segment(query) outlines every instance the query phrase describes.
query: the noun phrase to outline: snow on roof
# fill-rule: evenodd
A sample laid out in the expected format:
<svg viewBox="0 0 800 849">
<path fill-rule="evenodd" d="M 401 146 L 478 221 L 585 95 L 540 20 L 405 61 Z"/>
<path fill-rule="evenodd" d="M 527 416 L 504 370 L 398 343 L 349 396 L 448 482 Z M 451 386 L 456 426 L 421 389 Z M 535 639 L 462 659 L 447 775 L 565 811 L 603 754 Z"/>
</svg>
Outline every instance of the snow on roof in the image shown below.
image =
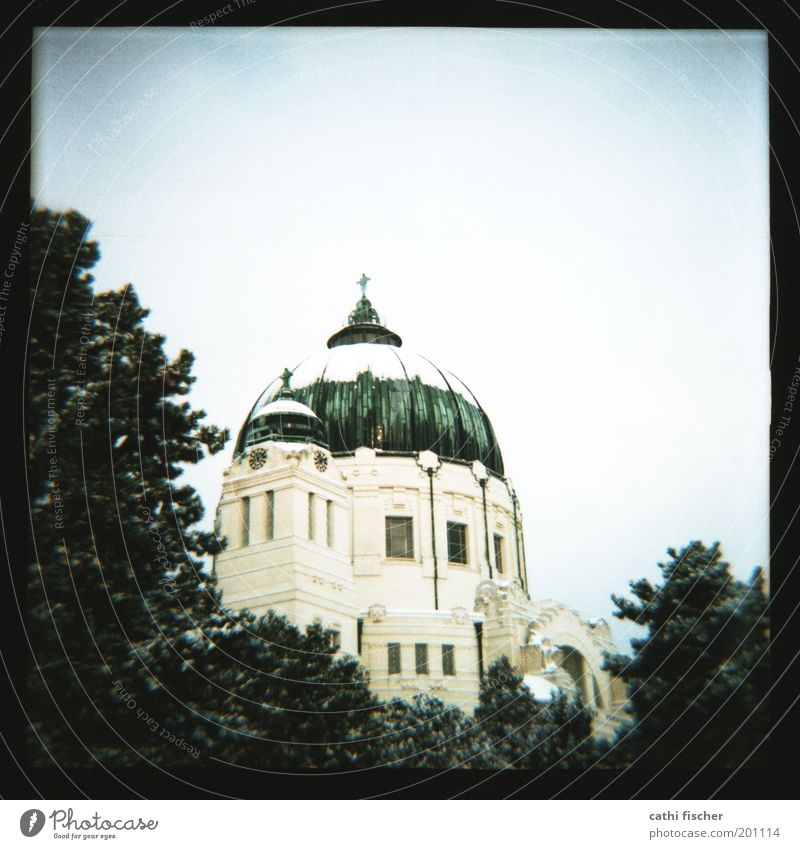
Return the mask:
<svg viewBox="0 0 800 849">
<path fill-rule="evenodd" d="M 326 351 L 309 356 L 294 368 L 290 384 L 292 388 L 300 388 L 308 385 L 318 378 L 325 366 L 329 352 Z"/>
<path fill-rule="evenodd" d="M 450 619 L 454 615 L 452 610 L 432 610 L 428 608 L 412 609 L 386 608 L 386 618 L 405 618 L 414 617 L 436 619 Z M 469 619 L 473 622 L 481 622 L 485 621 L 485 613 L 468 612 Z M 368 616 L 369 610 L 365 608 L 358 611 L 358 617 L 364 618 Z"/>
<path fill-rule="evenodd" d="M 289 399 L 278 399 L 266 405 L 254 413 L 253 417 L 262 415 L 283 414 L 297 414 L 317 418 L 313 410 L 307 406 L 299 402 Z"/>
<path fill-rule="evenodd" d="M 432 385 L 444 390 L 448 390 L 448 382 L 437 368 L 424 357 L 407 350 L 401 351 L 394 346 L 369 343 L 357 343 L 349 345 L 338 346 L 323 355 L 326 380 L 339 381 L 354 381 L 359 374 L 369 371 L 378 379 L 388 379 L 407 380 L 418 378 L 427 385 Z M 301 367 L 296 375 L 294 385 L 299 387 L 316 378 L 321 371 L 318 356 L 304 362 L 302 366 L 309 365 L 308 371 L 315 371 L 306 378 L 306 369 Z M 459 381 L 455 379 L 453 388 L 471 400 Z"/>
<path fill-rule="evenodd" d="M 559 687 L 543 677 L 538 675 L 530 674 L 526 674 L 523 678 L 523 683 L 529 690 L 536 701 L 545 702 L 551 701 L 560 691 Z"/>
<path fill-rule="evenodd" d="M 435 386 L 443 390 L 450 389 L 461 396 L 473 407 L 478 403 L 469 389 L 450 371 L 441 371 L 424 356 L 390 345 L 370 343 L 355 343 L 347 345 L 341 345 L 306 358 L 294 370 L 291 380 L 291 388 L 300 389 L 313 383 L 322 376 L 324 380 L 348 382 L 356 380 L 358 375 L 369 371 L 378 379 L 411 380 L 417 377 L 423 384 Z M 276 378 L 267 386 L 254 407 L 254 415 L 276 394 L 282 383 Z"/>
<path fill-rule="evenodd" d="M 394 346 L 370 343 L 357 343 L 349 345 L 337 346 L 329 351 L 324 379 L 334 381 L 354 381 L 359 374 L 369 371 L 378 379 L 389 379 L 406 380 L 406 372 L 397 350 Z"/>
</svg>

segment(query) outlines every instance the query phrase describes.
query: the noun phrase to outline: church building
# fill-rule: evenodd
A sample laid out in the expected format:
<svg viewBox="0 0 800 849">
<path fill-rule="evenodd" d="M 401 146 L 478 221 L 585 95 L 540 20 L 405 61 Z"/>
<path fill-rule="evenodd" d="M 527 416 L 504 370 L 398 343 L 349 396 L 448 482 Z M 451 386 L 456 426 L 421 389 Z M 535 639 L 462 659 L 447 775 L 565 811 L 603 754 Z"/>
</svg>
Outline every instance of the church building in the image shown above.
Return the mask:
<svg viewBox="0 0 800 849">
<path fill-rule="evenodd" d="M 534 601 L 531 582 L 535 572 L 526 559 L 521 505 L 506 472 L 490 419 L 470 390 L 455 375 L 405 348 L 399 335 L 385 326 L 365 293 L 368 278 L 361 276 L 362 294 L 346 325 L 332 334 L 324 351 L 311 356 L 269 384 L 250 411 L 239 434 L 230 467 L 225 470 L 216 531 L 228 542 L 213 564 L 226 606 L 261 613 L 273 608 L 302 628 L 316 620 L 336 631 L 340 651 L 357 656 L 368 671 L 371 690 L 384 699 L 427 692 L 471 712 L 493 661 L 506 655 L 539 701 L 549 701 L 554 691 L 578 692 L 595 711 L 595 733 L 610 737 L 620 720 L 625 688 L 601 669 L 603 650 L 614 648 L 606 621 L 585 622 L 577 612 L 553 601 Z"/>
</svg>

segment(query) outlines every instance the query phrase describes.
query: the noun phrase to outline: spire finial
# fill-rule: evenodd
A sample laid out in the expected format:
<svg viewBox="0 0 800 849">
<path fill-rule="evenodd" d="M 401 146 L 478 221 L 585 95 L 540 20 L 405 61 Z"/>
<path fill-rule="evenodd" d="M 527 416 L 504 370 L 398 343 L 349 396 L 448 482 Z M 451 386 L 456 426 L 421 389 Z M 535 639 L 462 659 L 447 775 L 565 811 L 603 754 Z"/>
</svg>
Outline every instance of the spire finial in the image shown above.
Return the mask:
<svg viewBox="0 0 800 849">
<path fill-rule="evenodd" d="M 361 293 L 362 297 L 366 297 L 366 289 L 367 285 L 371 278 L 367 277 L 363 272 L 360 279 L 356 284 L 361 287 Z"/>
</svg>

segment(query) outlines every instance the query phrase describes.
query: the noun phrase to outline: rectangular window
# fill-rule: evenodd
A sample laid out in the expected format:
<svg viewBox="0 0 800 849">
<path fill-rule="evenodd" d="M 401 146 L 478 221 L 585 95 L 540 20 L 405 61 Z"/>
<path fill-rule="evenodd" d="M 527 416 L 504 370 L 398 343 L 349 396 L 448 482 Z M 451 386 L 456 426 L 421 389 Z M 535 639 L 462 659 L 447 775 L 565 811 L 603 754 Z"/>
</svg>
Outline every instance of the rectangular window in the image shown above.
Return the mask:
<svg viewBox="0 0 800 849">
<path fill-rule="evenodd" d="M 388 643 L 388 670 L 389 674 L 399 674 L 401 671 L 401 658 L 400 643 Z"/>
<path fill-rule="evenodd" d="M 308 498 L 308 537 L 310 541 L 314 541 L 316 536 L 315 497 L 313 493 L 309 493 Z"/>
<path fill-rule="evenodd" d="M 415 646 L 415 657 L 416 671 L 417 675 L 429 675 L 428 656 L 428 645 L 417 643 Z"/>
<path fill-rule="evenodd" d="M 339 651 L 341 647 L 341 633 L 339 629 L 332 629 L 331 644 L 334 651 Z"/>
<path fill-rule="evenodd" d="M 386 558 L 393 558 L 414 559 L 413 535 L 413 519 L 409 517 L 386 517 Z"/>
<path fill-rule="evenodd" d="M 503 544 L 503 537 L 498 534 L 494 534 L 494 544 L 495 562 L 498 573 L 503 573 L 504 569 Z"/>
<path fill-rule="evenodd" d="M 454 646 L 451 644 L 442 644 L 442 667 L 444 675 L 455 675 L 455 663 Z"/>
<path fill-rule="evenodd" d="M 265 493 L 266 509 L 265 525 L 266 539 L 268 540 L 273 540 L 274 538 L 275 523 L 274 518 L 274 491 L 269 491 Z"/>
<path fill-rule="evenodd" d="M 448 558 L 449 563 L 464 564 L 468 564 L 467 526 L 462 523 L 447 521 L 447 528 Z"/>
<path fill-rule="evenodd" d="M 326 541 L 328 547 L 333 548 L 334 546 L 334 515 L 333 502 L 329 500 L 326 503 Z"/>
<path fill-rule="evenodd" d="M 249 545 L 250 541 L 250 497 L 243 497 L 241 504 L 241 545 L 244 547 Z"/>
</svg>

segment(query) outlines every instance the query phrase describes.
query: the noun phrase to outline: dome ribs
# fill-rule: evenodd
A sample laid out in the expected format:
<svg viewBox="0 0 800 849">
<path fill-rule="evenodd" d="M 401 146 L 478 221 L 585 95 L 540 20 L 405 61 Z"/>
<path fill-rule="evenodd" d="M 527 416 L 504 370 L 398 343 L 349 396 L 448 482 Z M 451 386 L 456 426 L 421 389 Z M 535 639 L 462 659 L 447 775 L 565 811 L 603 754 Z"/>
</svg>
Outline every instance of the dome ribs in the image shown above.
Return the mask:
<svg viewBox="0 0 800 849">
<path fill-rule="evenodd" d="M 399 362 L 405 376 L 405 386 L 406 392 L 401 394 L 404 408 L 408 410 L 409 426 L 400 428 L 403 430 L 401 444 L 410 444 L 412 435 L 416 432 L 416 411 L 413 403 L 413 399 L 411 387 L 411 381 L 404 363 L 398 352 L 393 349 L 393 353 Z M 402 422 L 403 426 L 406 423 Z"/>
<path fill-rule="evenodd" d="M 335 453 L 352 455 L 359 446 L 373 447 L 387 453 L 412 454 L 422 450 L 433 450 L 444 459 L 468 462 L 479 458 L 494 474 L 504 474 L 503 462 L 489 418 L 469 388 L 457 376 L 438 367 L 426 357 L 409 352 L 405 355 L 394 345 L 368 342 L 335 345 L 324 352 L 328 356 L 317 355 L 304 359 L 297 367 L 297 385 L 293 389 L 295 398 L 313 410 L 322 422 L 330 450 Z M 278 397 L 281 381 L 271 382 L 255 404 L 237 440 L 235 457 L 245 451 L 252 422 L 261 407 Z"/>
<path fill-rule="evenodd" d="M 455 392 L 445 373 L 427 358 L 423 357 L 442 377 L 455 404 L 458 435 L 458 442 L 453 444 L 451 454 L 454 458 L 463 459 L 462 455 L 467 454 L 466 460 L 482 459 L 479 445 L 474 445 L 481 440 L 475 438 L 475 428 L 465 426 L 464 416 L 470 417 L 466 410 L 462 409 L 462 399 L 459 393 Z"/>
</svg>

